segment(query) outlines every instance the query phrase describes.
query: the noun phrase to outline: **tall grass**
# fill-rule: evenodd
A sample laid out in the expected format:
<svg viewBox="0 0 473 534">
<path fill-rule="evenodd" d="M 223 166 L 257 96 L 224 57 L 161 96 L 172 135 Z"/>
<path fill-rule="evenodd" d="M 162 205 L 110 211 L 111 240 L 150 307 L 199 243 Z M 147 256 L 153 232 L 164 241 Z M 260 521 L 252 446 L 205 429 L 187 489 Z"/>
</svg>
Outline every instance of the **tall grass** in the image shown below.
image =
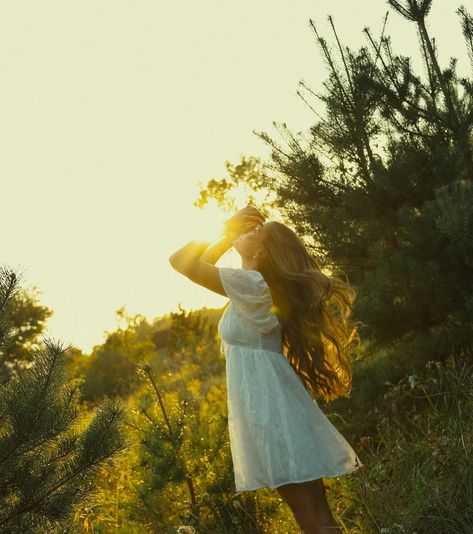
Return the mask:
<svg viewBox="0 0 473 534">
<path fill-rule="evenodd" d="M 473 533 L 473 366 L 470 359 L 464 356 L 448 357 L 444 362 L 427 362 L 424 372 L 409 375 L 392 384 L 384 396 L 387 406 L 379 418 L 376 435 L 368 438 L 364 456 L 366 468 L 362 474 L 354 479 L 357 495 L 364 514 L 364 524 L 362 532 L 436 534 L 457 533 Z"/>
</svg>

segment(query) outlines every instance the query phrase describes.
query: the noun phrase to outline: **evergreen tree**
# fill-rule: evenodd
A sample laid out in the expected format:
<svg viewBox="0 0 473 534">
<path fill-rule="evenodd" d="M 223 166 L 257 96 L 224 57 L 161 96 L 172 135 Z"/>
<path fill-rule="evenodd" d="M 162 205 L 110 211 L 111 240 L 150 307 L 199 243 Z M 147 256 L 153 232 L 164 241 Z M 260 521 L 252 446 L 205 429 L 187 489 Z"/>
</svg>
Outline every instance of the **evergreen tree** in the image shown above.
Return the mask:
<svg viewBox="0 0 473 534">
<path fill-rule="evenodd" d="M 99 406 L 91 421 L 85 426 L 79 418 L 80 408 L 80 394 L 78 381 L 68 380 L 66 373 L 66 360 L 70 348 L 46 339 L 41 346 L 32 353 L 30 367 L 16 371 L 0 388 L 0 532 L 16 533 L 66 532 L 71 530 L 73 505 L 86 497 L 91 490 L 92 477 L 97 467 L 124 447 L 124 443 L 119 424 L 122 414 L 122 408 L 114 402 L 108 401 Z M 10 313 L 14 296 L 18 294 L 18 280 L 15 273 L 5 268 L 0 268 L 0 349 L 7 351 L 15 337 L 11 332 L 13 322 Z"/>
<path fill-rule="evenodd" d="M 254 132 L 272 148 L 271 158 L 265 167 L 269 179 L 263 184 L 278 195 L 272 205 L 280 209 L 325 265 L 335 272 L 346 274 L 359 292 L 354 314 L 366 326 L 359 332 L 383 343 L 425 339 L 425 353 L 442 357 L 451 349 L 460 351 L 471 344 L 473 274 L 473 161 L 472 157 L 473 81 L 456 73 L 456 58 L 445 69 L 440 66 L 435 42 L 428 32 L 426 20 L 433 0 L 389 0 L 393 12 L 412 22 L 419 34 L 419 50 L 424 61 L 425 76 L 415 72 L 410 58 L 395 54 L 387 29 L 387 16 L 379 38 L 365 28 L 367 44 L 356 51 L 342 45 L 333 20 L 329 17 L 333 32 L 333 48 L 319 33 L 314 23 L 310 20 L 317 44 L 327 65 L 328 75 L 319 94 L 301 81 L 299 95 L 317 117 L 307 136 L 292 133 L 284 123 L 276 126 L 288 146 L 280 146 L 266 132 Z M 458 11 L 469 57 L 473 67 L 473 19 L 462 6 Z"/>
</svg>

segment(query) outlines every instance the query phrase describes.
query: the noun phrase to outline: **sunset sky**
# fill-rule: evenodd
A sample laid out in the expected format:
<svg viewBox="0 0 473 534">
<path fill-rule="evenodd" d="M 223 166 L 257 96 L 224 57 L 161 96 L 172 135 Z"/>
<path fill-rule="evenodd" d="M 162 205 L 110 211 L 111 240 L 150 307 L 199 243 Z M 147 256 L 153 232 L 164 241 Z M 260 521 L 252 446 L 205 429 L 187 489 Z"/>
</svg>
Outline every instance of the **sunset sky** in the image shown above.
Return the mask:
<svg viewBox="0 0 473 534">
<path fill-rule="evenodd" d="M 343 42 L 355 48 L 365 42 L 362 30 L 367 25 L 378 35 L 388 4 L 381 0 L 351 2 L 340 0 L 282 1 L 270 0 L 229 2 L 221 0 L 193 2 L 150 0 L 12 1 L 0 0 L 1 129 L 1 202 L 0 211 L 2 264 L 23 273 L 23 285 L 39 288 L 41 303 L 55 311 L 48 323 L 47 335 L 87 351 L 104 340 L 104 332 L 116 329 L 115 310 L 124 305 L 129 314 L 141 313 L 150 320 L 176 308 L 179 302 L 187 309 L 223 306 L 227 299 L 189 281 L 171 268 L 167 257 L 190 240 L 212 241 L 218 237 L 223 219 L 230 216 L 213 207 L 200 211 L 191 204 L 198 198 L 199 182 L 226 176 L 225 162 L 238 163 L 241 155 L 268 157 L 270 150 L 252 131 L 263 131 L 278 137 L 271 121 L 284 122 L 294 131 L 307 130 L 315 118 L 296 93 L 300 79 L 318 91 L 327 74 L 308 21 L 314 19 L 323 35 L 332 40 L 326 16 L 332 13 Z M 469 67 L 456 9 L 462 3 L 473 12 L 473 1 L 436 0 L 429 22 L 444 65 L 450 55 L 460 57 L 460 70 Z M 391 11 L 389 23 L 394 49 L 418 60 L 415 28 Z M 218 265 L 240 266 L 238 254 L 231 250 Z"/>
</svg>

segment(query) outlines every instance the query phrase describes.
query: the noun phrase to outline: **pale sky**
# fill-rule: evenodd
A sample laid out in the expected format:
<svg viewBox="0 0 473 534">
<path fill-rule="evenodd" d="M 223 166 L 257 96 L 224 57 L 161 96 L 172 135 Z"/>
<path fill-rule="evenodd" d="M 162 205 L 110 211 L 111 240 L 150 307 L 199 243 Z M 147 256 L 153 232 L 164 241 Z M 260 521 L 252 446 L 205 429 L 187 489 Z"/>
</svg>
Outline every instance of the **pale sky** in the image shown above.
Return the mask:
<svg viewBox="0 0 473 534">
<path fill-rule="evenodd" d="M 306 131 L 315 118 L 296 93 L 300 79 L 318 91 L 327 74 L 308 21 L 314 19 L 323 35 L 332 40 L 326 16 L 332 14 L 343 42 L 354 47 L 366 42 L 361 30 L 367 25 L 378 34 L 388 5 L 382 0 L 349 1 L 345 0 L 279 1 L 274 0 L 130 1 L 114 0 L 0 1 L 0 106 L 1 246 L 2 264 L 23 272 L 23 286 L 37 286 L 42 303 L 55 311 L 48 323 L 47 335 L 87 351 L 104 340 L 104 332 L 116 329 L 115 311 L 123 305 L 131 316 L 139 312 L 150 320 L 169 311 L 176 311 L 179 302 L 187 309 L 224 306 L 226 299 L 195 284 L 172 269 L 167 258 L 191 239 L 212 241 L 219 236 L 222 220 L 229 216 L 212 207 L 201 212 L 191 204 L 198 198 L 199 183 L 226 176 L 225 160 L 237 164 L 241 155 L 268 158 L 270 150 L 252 131 L 266 131 L 275 138 L 279 137 L 271 122 L 285 122 L 293 131 Z M 472 12 L 473 0 L 436 0 L 429 21 L 444 63 L 450 55 L 457 55 L 465 72 L 468 66 L 456 9 L 462 3 Z M 396 51 L 417 56 L 417 39 L 414 27 L 391 12 L 389 28 Z M 218 265 L 240 266 L 238 254 L 230 250 Z"/>
</svg>

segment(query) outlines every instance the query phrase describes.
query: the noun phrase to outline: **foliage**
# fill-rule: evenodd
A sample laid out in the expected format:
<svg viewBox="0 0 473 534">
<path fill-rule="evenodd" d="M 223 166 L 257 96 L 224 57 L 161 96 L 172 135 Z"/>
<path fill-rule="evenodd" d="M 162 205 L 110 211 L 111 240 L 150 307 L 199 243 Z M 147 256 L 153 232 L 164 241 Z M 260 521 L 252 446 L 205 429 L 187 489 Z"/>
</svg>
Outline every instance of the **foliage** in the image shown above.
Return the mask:
<svg viewBox="0 0 473 534">
<path fill-rule="evenodd" d="M 194 202 L 194 206 L 202 209 L 206 207 L 210 199 L 214 199 L 219 206 L 228 210 L 235 210 L 236 204 L 233 194 L 234 190 L 243 187 L 247 189 L 248 193 L 248 201 L 254 204 L 265 205 L 271 205 L 272 192 L 266 189 L 273 181 L 271 176 L 266 172 L 265 165 L 260 158 L 252 156 L 248 157 L 242 156 L 241 161 L 235 165 L 227 161 L 225 164 L 228 175 L 220 180 L 212 179 L 204 186 L 200 184 L 199 198 Z M 257 202 L 254 195 L 256 191 L 263 191 L 263 195 Z"/>
<path fill-rule="evenodd" d="M 27 367 L 31 358 L 32 350 L 38 347 L 39 340 L 45 328 L 47 319 L 53 315 L 52 310 L 39 303 L 39 293 L 36 287 L 28 289 L 19 286 L 18 289 L 10 298 L 8 304 L 8 315 L 9 325 L 8 340 L 5 339 L 5 345 L 3 349 L 0 349 L 0 382 L 6 381 L 11 374 L 16 370 L 22 369 Z"/>
<path fill-rule="evenodd" d="M 119 327 L 115 332 L 109 333 L 105 342 L 101 345 L 95 346 L 91 355 L 82 359 L 81 371 L 85 378 L 83 390 L 85 399 L 92 402 L 108 397 L 120 397 L 124 398 L 130 395 L 138 385 L 137 371 L 139 363 L 145 360 L 150 353 L 154 355 L 154 345 L 147 335 L 143 335 L 143 331 L 148 326 L 145 318 L 139 314 L 129 317 L 123 307 L 116 311 L 116 315 L 125 320 L 125 328 Z"/>
<path fill-rule="evenodd" d="M 359 294 L 355 311 L 365 328 L 359 359 L 354 367 L 352 396 L 319 405 L 357 452 L 366 467 L 355 475 L 324 480 L 331 506 L 344 532 L 422 533 L 471 532 L 473 515 L 472 436 L 473 391 L 471 359 L 473 236 L 473 163 L 472 156 L 473 82 L 456 74 L 456 59 L 443 69 L 426 23 L 432 0 L 389 1 L 393 11 L 415 24 L 426 75 L 415 73 L 410 58 L 394 54 L 386 20 L 379 38 L 366 28 L 367 45 L 355 51 L 343 46 L 330 17 L 336 54 L 310 22 L 329 72 L 321 94 L 300 83 L 317 105 L 298 93 L 317 118 L 307 137 L 292 134 L 285 124 L 276 127 L 288 145 L 282 148 L 263 131 L 257 134 L 274 149 L 269 162 L 245 156 L 238 165 L 227 164 L 228 178 L 209 181 L 195 204 L 203 208 L 213 197 L 221 207 L 233 208 L 232 191 L 242 186 L 264 195 L 258 204 L 266 211 L 279 209 L 328 268 L 344 270 Z M 76 351 L 71 369 L 85 380 L 86 400 L 93 402 L 110 395 L 124 398 L 128 408 L 126 431 L 131 444 L 116 455 L 113 466 L 97 462 L 94 493 L 75 506 L 75 526 L 88 533 L 123 532 L 269 533 L 284 534 L 298 530 L 287 506 L 268 488 L 235 496 L 228 435 L 224 360 L 219 351 L 215 311 L 188 313 L 181 309 L 150 325 L 141 316 L 127 317 L 123 309 L 116 313 L 126 321 L 87 357 Z M 0 492 L 6 492 L 0 518 L 12 517 L 10 531 L 44 531 L 63 521 L 67 529 L 72 503 L 86 493 L 89 464 L 107 422 L 118 418 L 118 407 L 109 401 L 94 414 L 83 405 L 83 416 L 93 421 L 87 426 L 77 418 L 78 383 L 64 380 L 64 349 L 49 343 L 35 356 L 35 366 L 15 376 L 0 392 L 3 421 L 0 443 L 8 470 L 0 471 Z M 1 288 L 0 341 L 8 346 L 8 295 L 16 289 L 5 282 Z M 473 67 L 473 20 L 463 7 L 458 10 L 469 56 Z M 113 453 L 114 430 L 104 450 Z M 32 307 L 25 307 L 25 324 L 29 314 L 38 317 Z M 30 504 L 37 505 L 37 515 L 27 514 Z"/>
<path fill-rule="evenodd" d="M 169 344 L 140 368 L 141 381 L 127 401 L 129 417 L 127 421 L 128 435 L 133 444 L 120 457 L 114 469 L 101 468 L 95 500 L 76 509 L 76 522 L 88 532 L 105 532 L 113 528 L 128 532 L 175 532 L 178 526 L 194 527 L 197 532 L 241 533 L 246 532 L 274 532 L 275 524 L 284 532 L 295 528 L 293 520 L 282 502 L 276 499 L 270 490 L 235 496 L 233 473 L 227 426 L 227 412 L 224 357 L 218 352 L 219 346 L 214 325 L 198 312 L 186 312 L 181 308 L 179 313 L 171 314 Z"/>
<path fill-rule="evenodd" d="M 315 92 L 302 81 L 299 95 L 316 117 L 308 135 L 293 134 L 284 123 L 276 126 L 286 145 L 282 146 L 264 132 L 254 132 L 272 148 L 271 160 L 258 169 L 260 181 L 242 172 L 238 179 L 259 188 L 268 188 L 277 195 L 271 207 L 277 207 L 327 268 L 344 272 L 357 289 L 358 297 L 354 313 L 364 326 L 359 329 L 362 337 L 368 336 L 381 344 L 395 343 L 419 335 L 434 335 L 439 329 L 449 333 L 449 343 L 460 350 L 470 344 L 472 275 L 473 191 L 472 127 L 473 123 L 473 81 L 458 75 L 454 58 L 444 69 L 440 66 L 434 40 L 429 34 L 426 21 L 432 1 L 409 0 L 405 2 L 390 1 L 393 11 L 412 22 L 419 35 L 419 50 L 424 63 L 425 75 L 415 72 L 410 58 L 396 54 L 387 31 L 387 17 L 379 38 L 365 28 L 367 45 L 355 51 L 343 45 L 332 18 L 333 46 L 320 34 L 312 20 L 311 25 L 328 73 L 321 92 Z M 468 53 L 473 66 L 473 20 L 463 7 L 459 13 Z M 216 196 L 217 185 L 213 184 L 206 197 Z M 224 187 L 219 193 L 228 194 Z"/>
<path fill-rule="evenodd" d="M 458 357 L 449 357 L 446 362 L 432 361 L 427 363 L 424 370 L 405 377 L 390 386 L 385 395 L 389 405 L 387 410 L 379 413 L 379 439 L 366 438 L 364 447 L 368 467 L 364 477 L 356 479 L 360 501 L 365 512 L 366 528 L 376 532 L 416 532 L 420 534 L 439 534 L 447 532 L 464 533 L 471 532 L 473 527 L 473 475 L 471 459 L 472 454 L 473 372 L 471 365 L 471 354 Z"/>
<path fill-rule="evenodd" d="M 82 424 L 80 418 L 80 394 L 78 381 L 68 379 L 66 372 L 67 349 L 47 338 L 29 357 L 32 363 L 27 369 L 16 371 L 0 388 L 0 530 L 12 533 L 59 531 L 65 532 L 71 528 L 73 505 L 87 497 L 94 473 L 99 465 L 110 458 L 123 447 L 124 442 L 118 425 L 123 411 L 116 403 L 109 401 L 101 404 L 87 425 Z M 14 272 L 2 268 L 0 275 L 1 299 L 0 315 L 3 326 L 0 339 L 0 346 L 4 347 L 9 338 L 8 325 L 11 325 L 9 300 L 17 290 L 17 279 Z"/>
</svg>

